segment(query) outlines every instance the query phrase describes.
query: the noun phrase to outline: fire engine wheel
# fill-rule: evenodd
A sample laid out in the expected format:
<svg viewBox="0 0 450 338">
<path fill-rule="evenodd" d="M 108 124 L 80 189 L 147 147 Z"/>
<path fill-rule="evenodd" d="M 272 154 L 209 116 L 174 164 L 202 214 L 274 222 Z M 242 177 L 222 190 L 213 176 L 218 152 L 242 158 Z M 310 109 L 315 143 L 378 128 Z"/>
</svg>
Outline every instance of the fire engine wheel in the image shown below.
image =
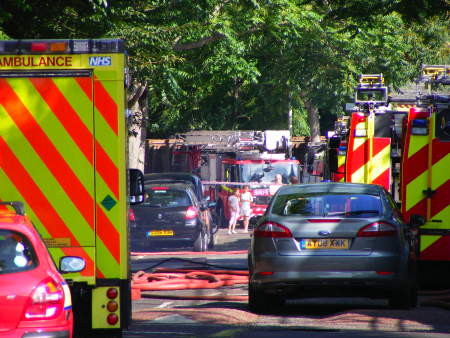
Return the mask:
<svg viewBox="0 0 450 338">
<path fill-rule="evenodd" d="M 405 288 L 394 291 L 392 296 L 389 299 L 389 306 L 396 309 L 409 309 L 413 307 L 416 307 L 417 303 L 418 292 L 416 288 L 410 286 Z"/>
<path fill-rule="evenodd" d="M 202 230 L 199 234 L 195 241 L 193 243 L 193 251 L 200 252 L 202 252 L 207 251 L 208 239 L 208 237 L 206 233 Z"/>
</svg>

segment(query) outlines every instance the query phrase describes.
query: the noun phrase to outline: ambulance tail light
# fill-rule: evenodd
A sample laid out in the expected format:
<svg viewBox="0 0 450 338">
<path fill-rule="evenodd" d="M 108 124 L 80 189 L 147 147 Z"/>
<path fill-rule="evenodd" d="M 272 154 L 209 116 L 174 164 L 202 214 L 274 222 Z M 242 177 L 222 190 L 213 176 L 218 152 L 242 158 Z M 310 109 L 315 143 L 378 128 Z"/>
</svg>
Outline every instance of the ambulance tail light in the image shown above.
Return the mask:
<svg viewBox="0 0 450 338">
<path fill-rule="evenodd" d="M 119 322 L 119 317 L 116 312 L 117 312 L 119 308 L 119 304 L 116 300 L 119 294 L 117 288 L 112 287 L 107 290 L 106 295 L 109 300 L 106 306 L 106 308 L 109 312 L 107 316 L 106 320 L 109 325 L 115 325 Z"/>
<path fill-rule="evenodd" d="M 428 120 L 426 119 L 416 119 L 412 120 L 411 130 L 411 134 L 414 135 L 424 135 L 422 136 L 428 135 Z"/>
</svg>

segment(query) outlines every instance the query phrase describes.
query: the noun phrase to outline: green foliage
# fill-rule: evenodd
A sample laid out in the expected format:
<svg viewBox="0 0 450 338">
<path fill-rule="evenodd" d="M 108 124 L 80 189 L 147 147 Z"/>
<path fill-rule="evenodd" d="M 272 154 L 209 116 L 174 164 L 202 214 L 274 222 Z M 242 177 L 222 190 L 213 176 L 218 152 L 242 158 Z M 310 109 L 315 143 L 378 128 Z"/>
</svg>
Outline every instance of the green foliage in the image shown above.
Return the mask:
<svg viewBox="0 0 450 338">
<path fill-rule="evenodd" d="M 322 132 L 331 127 L 337 114 L 341 114 L 345 102 L 350 102 L 358 75 L 362 73 L 384 73 L 387 83 L 396 89 L 417 76 L 421 63 L 450 63 L 448 43 L 448 3 L 444 0 L 342 0 L 315 1 L 309 0 L 206 0 L 187 1 L 167 0 L 76 0 L 54 1 L 32 0 L 3 0 L 0 5 L 0 29 L 7 38 L 89 38 L 111 37 L 125 39 L 129 55 L 129 65 L 134 81 L 149 84 L 149 137 L 163 137 L 190 129 L 287 129 L 287 113 L 291 104 L 294 119 L 293 126 L 295 136 L 309 133 L 306 106 L 312 106 L 320 110 Z"/>
</svg>

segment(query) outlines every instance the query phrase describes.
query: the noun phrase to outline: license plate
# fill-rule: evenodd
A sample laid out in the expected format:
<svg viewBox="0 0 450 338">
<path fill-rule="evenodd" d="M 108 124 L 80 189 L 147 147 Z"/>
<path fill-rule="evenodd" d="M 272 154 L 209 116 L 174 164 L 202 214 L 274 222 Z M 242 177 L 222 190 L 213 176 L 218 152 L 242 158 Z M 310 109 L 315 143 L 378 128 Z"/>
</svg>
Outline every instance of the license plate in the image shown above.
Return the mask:
<svg viewBox="0 0 450 338">
<path fill-rule="evenodd" d="M 146 237 L 161 236 L 173 236 L 174 234 L 173 230 L 156 230 L 154 231 L 148 231 L 146 235 L 148 236 Z"/>
<path fill-rule="evenodd" d="M 300 241 L 300 245 L 301 249 L 313 249 L 311 250 L 318 249 L 348 249 L 349 247 L 349 240 L 347 239 L 303 239 Z"/>
</svg>

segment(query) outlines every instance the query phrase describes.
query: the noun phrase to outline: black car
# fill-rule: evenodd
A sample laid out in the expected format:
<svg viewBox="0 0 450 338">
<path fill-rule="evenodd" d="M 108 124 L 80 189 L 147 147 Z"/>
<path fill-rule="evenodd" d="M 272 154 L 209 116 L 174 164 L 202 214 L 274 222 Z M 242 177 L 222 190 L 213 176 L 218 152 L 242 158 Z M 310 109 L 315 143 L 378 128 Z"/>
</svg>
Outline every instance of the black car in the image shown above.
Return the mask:
<svg viewBox="0 0 450 338">
<path fill-rule="evenodd" d="M 199 176 L 186 172 L 164 172 L 162 173 L 149 173 L 144 175 L 144 180 L 145 184 L 158 184 L 181 183 L 187 184 L 191 187 L 199 202 L 200 203 L 202 216 L 210 232 L 214 235 L 218 230 L 218 224 L 213 215 L 216 213 L 212 212 L 215 208 L 216 204 L 214 201 L 210 201 L 205 198 L 203 185 Z M 213 248 L 216 236 L 210 236 L 208 246 L 209 248 Z"/>
<path fill-rule="evenodd" d="M 190 185 L 181 183 L 155 184 L 151 184 L 145 183 L 145 199 L 143 203 L 132 206 L 135 219 L 135 225 L 131 229 L 131 245 L 133 250 L 148 250 L 170 242 L 171 246 L 178 243 L 186 245 L 192 246 L 194 251 L 206 251 L 208 247 L 208 243 L 213 242 L 210 238 L 215 235 L 207 226 L 202 216 L 202 211 L 205 207 L 201 205 Z"/>
</svg>

